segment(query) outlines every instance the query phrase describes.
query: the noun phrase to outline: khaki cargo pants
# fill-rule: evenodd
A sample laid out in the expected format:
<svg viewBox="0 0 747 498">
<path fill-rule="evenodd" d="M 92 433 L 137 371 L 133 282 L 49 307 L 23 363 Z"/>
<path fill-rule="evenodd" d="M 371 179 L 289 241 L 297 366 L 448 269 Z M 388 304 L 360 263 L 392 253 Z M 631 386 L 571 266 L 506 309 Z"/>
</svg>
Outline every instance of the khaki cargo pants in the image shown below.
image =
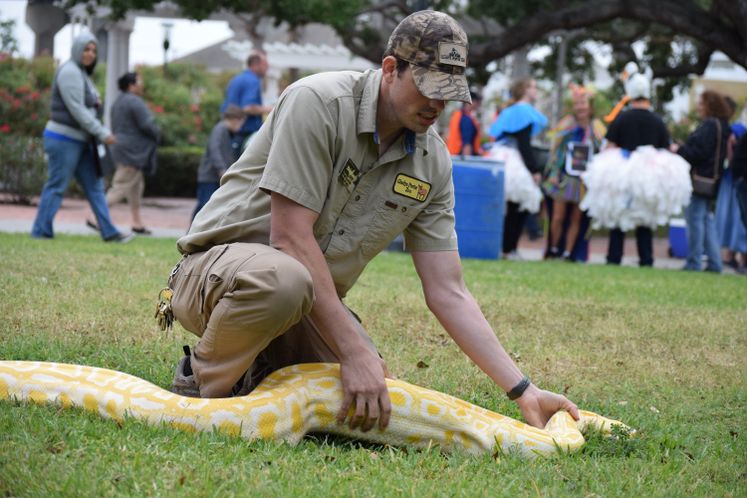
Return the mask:
<svg viewBox="0 0 747 498">
<path fill-rule="evenodd" d="M 201 338 L 195 347 L 191 363 L 202 398 L 231 397 L 233 387 L 246 373 L 255 385 L 270 372 L 291 364 L 310 362 L 340 362 L 334 352 L 325 342 L 308 315 L 314 302 L 312 279 L 307 269 L 292 257 L 263 244 L 233 243 L 213 247 L 207 251 L 185 256 L 168 284 L 174 291 L 172 302 L 174 315 L 183 327 Z M 374 344 L 355 316 L 349 312 L 359 332 L 375 352 Z"/>
</svg>

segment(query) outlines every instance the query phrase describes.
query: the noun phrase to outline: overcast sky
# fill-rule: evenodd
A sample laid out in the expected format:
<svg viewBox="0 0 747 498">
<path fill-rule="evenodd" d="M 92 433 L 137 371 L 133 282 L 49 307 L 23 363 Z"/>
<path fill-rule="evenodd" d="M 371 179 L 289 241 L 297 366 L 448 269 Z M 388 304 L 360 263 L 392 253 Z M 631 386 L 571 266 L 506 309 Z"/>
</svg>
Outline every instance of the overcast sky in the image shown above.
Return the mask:
<svg viewBox="0 0 747 498">
<path fill-rule="evenodd" d="M 163 62 L 162 40 L 164 30 L 161 23 L 165 21 L 173 23 L 170 38 L 170 49 L 169 59 L 174 59 L 226 39 L 233 34 L 225 21 L 206 21 L 198 22 L 186 20 L 151 18 L 137 18 L 130 40 L 130 65 L 143 64 L 157 65 Z M 0 20 L 12 19 L 16 21 L 15 36 L 19 43 L 20 55 L 28 58 L 33 54 L 34 42 L 33 32 L 25 23 L 26 0 L 0 0 Z M 69 24 L 55 35 L 55 57 L 63 61 L 69 58 L 73 30 Z"/>
</svg>

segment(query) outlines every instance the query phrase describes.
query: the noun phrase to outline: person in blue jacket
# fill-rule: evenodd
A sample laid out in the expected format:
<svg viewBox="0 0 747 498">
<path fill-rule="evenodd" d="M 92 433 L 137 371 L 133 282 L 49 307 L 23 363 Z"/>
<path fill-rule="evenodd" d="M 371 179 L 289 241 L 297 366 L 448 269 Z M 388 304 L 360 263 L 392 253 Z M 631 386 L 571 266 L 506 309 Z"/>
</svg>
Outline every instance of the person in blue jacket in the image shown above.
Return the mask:
<svg viewBox="0 0 747 498">
<path fill-rule="evenodd" d="M 541 176 L 544 165 L 538 163 L 532 150 L 531 143 L 531 138 L 540 133 L 547 125 L 548 121 L 546 117 L 533 106 L 537 96 L 537 88 L 536 81 L 531 78 L 524 78 L 514 82 L 510 88 L 511 104 L 502 110 L 489 129 L 489 135 L 495 139 L 496 143 L 518 149 L 524 164 L 531 174 L 536 184 L 540 184 Z M 520 210 L 519 204 L 512 202 L 507 202 L 504 224 L 503 247 L 503 253 L 507 259 L 519 259 L 517 251 L 518 242 L 528 215 L 528 211 Z"/>
<path fill-rule="evenodd" d="M 241 129 L 233 135 L 232 142 L 234 153 L 234 161 L 239 158 L 249 137 L 259 129 L 262 124 L 262 116 L 272 111 L 272 106 L 263 105 L 261 82 L 267 71 L 269 66 L 265 52 L 254 50 L 249 55 L 247 61 L 247 69 L 236 76 L 229 82 L 226 92 L 226 97 L 220 109 L 222 115 L 230 104 L 237 106 L 246 114 L 246 119 Z"/>
</svg>

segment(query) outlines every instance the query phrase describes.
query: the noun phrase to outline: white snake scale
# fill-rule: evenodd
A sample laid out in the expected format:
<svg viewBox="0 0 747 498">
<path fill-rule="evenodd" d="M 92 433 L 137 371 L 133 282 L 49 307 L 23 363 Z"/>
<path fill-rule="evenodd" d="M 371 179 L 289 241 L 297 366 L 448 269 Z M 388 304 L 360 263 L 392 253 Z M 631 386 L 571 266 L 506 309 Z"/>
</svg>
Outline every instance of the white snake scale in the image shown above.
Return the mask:
<svg viewBox="0 0 747 498">
<path fill-rule="evenodd" d="M 365 433 L 336 423 L 335 416 L 341 404 L 341 385 L 338 365 L 321 363 L 290 366 L 272 373 L 251 393 L 243 397 L 216 399 L 189 398 L 174 394 L 144 380 L 122 372 L 86 366 L 30 361 L 0 361 L 0 398 L 79 407 L 119 421 L 131 416 L 153 425 L 165 423 L 186 431 L 218 430 L 250 440 L 263 439 L 282 440 L 294 445 L 307 433 L 316 432 L 336 434 L 373 442 L 401 446 L 429 447 L 436 446 L 447 452 L 459 448 L 471 453 L 517 451 L 529 457 L 556 453 L 559 448 L 568 451 L 578 450 L 585 442 L 581 432 L 589 424 L 608 434 L 613 425 L 623 423 L 583 410 L 577 423 L 566 411 L 557 412 L 542 430 L 448 395 L 397 380 L 386 379 L 392 404 L 391 422 L 385 430 L 375 428 Z"/>
</svg>

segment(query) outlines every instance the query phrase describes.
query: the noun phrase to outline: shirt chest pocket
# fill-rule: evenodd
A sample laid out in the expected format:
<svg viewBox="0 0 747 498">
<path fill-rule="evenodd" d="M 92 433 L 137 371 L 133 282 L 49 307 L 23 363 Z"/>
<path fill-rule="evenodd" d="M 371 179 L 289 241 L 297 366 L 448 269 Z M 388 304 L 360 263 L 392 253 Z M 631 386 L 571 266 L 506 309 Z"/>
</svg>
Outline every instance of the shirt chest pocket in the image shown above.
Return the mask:
<svg viewBox="0 0 747 498">
<path fill-rule="evenodd" d="M 377 198 L 376 207 L 361 244 L 361 249 L 365 257 L 372 257 L 385 249 L 417 216 L 423 209 L 422 203 L 415 201 L 409 201 L 399 196 L 391 195 Z"/>
</svg>

